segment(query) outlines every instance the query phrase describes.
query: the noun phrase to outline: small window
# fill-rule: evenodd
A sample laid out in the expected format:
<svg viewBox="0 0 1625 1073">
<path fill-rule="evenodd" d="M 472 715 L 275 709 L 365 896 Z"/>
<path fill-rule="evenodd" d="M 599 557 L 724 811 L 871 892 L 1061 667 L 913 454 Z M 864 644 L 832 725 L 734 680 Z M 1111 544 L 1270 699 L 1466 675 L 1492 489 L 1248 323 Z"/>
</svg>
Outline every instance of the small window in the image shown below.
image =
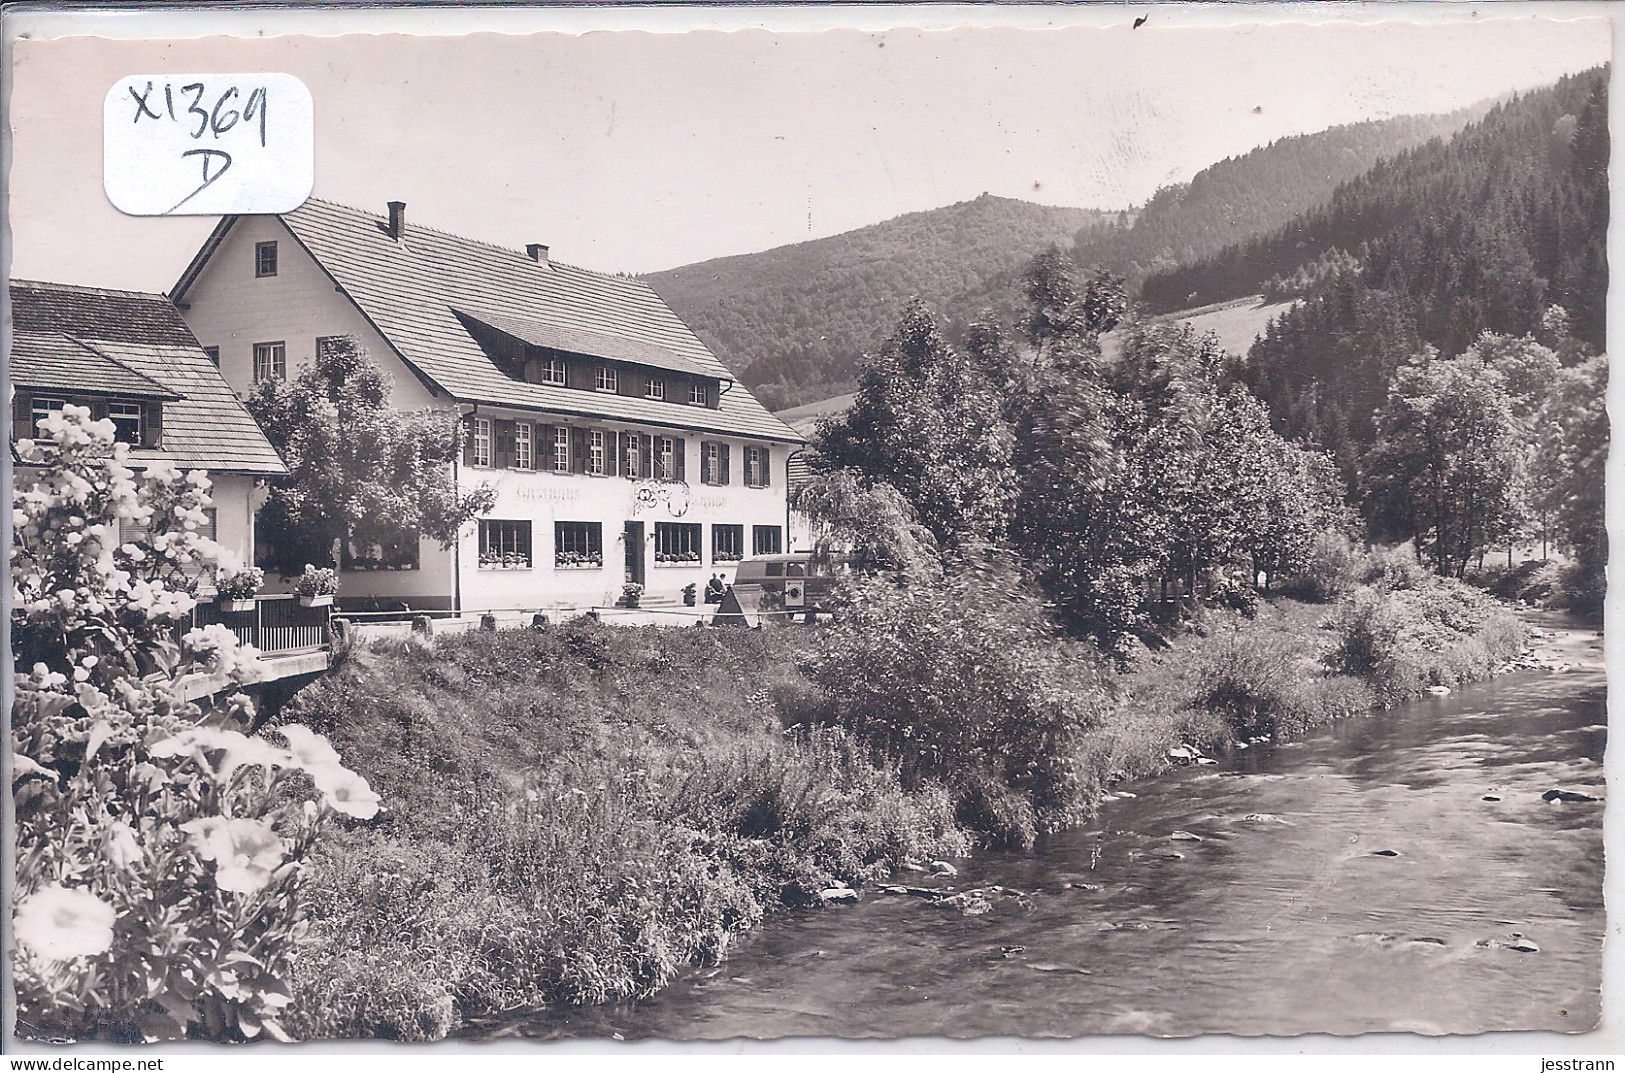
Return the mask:
<svg viewBox="0 0 1625 1073">
<path fill-rule="evenodd" d="M 31 435 L 38 434 L 40 430 L 40 422 L 55 413 L 60 413 L 66 403 L 62 398 L 40 397 L 36 396 L 32 399 L 31 408 L 31 418 L 32 430 Z"/>
<path fill-rule="evenodd" d="M 699 564 L 701 560 L 701 526 L 697 523 L 678 523 L 656 522 L 654 536 L 656 563 L 661 564 Z"/>
<path fill-rule="evenodd" d="M 588 448 L 587 471 L 589 475 L 604 475 L 606 471 L 606 434 L 600 430 L 591 430 L 588 435 Z"/>
<path fill-rule="evenodd" d="M 748 487 L 757 488 L 766 487 L 769 483 L 769 449 L 764 447 L 753 447 L 747 446 L 744 452 L 745 482 Z"/>
<path fill-rule="evenodd" d="M 118 402 L 109 402 L 108 407 L 108 417 L 115 425 L 115 441 L 139 446 L 142 441 L 142 407 L 140 403 Z"/>
<path fill-rule="evenodd" d="M 554 441 L 552 447 L 552 468 L 554 472 L 567 473 L 570 469 L 570 429 L 565 426 L 555 426 L 554 431 Z"/>
<path fill-rule="evenodd" d="M 675 441 L 668 437 L 656 437 L 654 447 L 657 462 L 656 471 L 657 478 L 664 480 L 676 480 L 675 457 Z"/>
<path fill-rule="evenodd" d="M 532 523 L 528 520 L 480 520 L 479 525 L 479 564 L 481 568 L 494 569 L 530 568 L 533 564 L 532 549 Z"/>
<path fill-rule="evenodd" d="M 487 467 L 492 463 L 492 422 L 490 418 L 476 417 L 473 422 L 473 448 L 471 461 L 474 466 Z"/>
<path fill-rule="evenodd" d="M 318 358 L 325 357 L 337 352 L 350 348 L 352 344 L 350 337 L 346 336 L 329 336 L 327 337 L 317 337 L 315 341 L 315 352 Z"/>
<path fill-rule="evenodd" d="M 561 569 L 596 569 L 603 567 L 602 538 L 602 523 L 560 521 L 555 523 L 555 567 Z"/>
<path fill-rule="evenodd" d="M 702 383 L 696 383 L 691 385 L 690 390 L 690 396 L 689 400 L 691 405 L 709 406 L 709 391 L 706 385 Z"/>
<path fill-rule="evenodd" d="M 213 365 L 220 367 L 220 348 L 217 346 L 207 346 L 203 348 L 204 352 Z"/>
<path fill-rule="evenodd" d="M 805 566 L 802 563 L 796 562 L 785 563 L 785 570 L 786 576 L 793 577 L 800 577 L 805 576 L 806 572 Z"/>
<path fill-rule="evenodd" d="M 598 366 L 595 373 L 595 390 L 606 392 L 618 392 L 618 374 L 615 368 L 607 366 Z"/>
<path fill-rule="evenodd" d="M 522 470 L 531 470 L 533 466 L 533 453 L 532 426 L 527 422 L 517 422 L 514 431 L 514 447 L 513 464 L 514 468 Z"/>
<path fill-rule="evenodd" d="M 254 378 L 256 383 L 274 379 L 286 379 L 285 343 L 281 341 L 254 344 L 253 350 L 254 364 Z"/>
<path fill-rule="evenodd" d="M 257 278 L 272 277 L 278 275 L 278 256 L 277 241 L 255 243 L 255 274 Z"/>
<path fill-rule="evenodd" d="M 664 400 L 665 396 L 665 381 L 657 377 L 650 377 L 647 384 L 646 397 L 650 399 Z"/>
<path fill-rule="evenodd" d="M 783 562 L 771 562 L 766 565 L 766 573 L 768 577 L 783 577 L 785 572 Z"/>
<path fill-rule="evenodd" d="M 713 485 L 719 485 L 724 483 L 723 472 L 723 449 L 721 444 L 706 441 L 702 445 L 702 483 Z"/>
<path fill-rule="evenodd" d="M 625 469 L 624 476 L 630 479 L 637 479 L 640 473 L 640 454 L 642 438 L 639 434 L 632 432 L 623 432 L 621 437 L 625 452 Z"/>
<path fill-rule="evenodd" d="M 782 527 L 774 525 L 754 525 L 753 530 L 753 547 L 752 554 L 757 556 L 781 554 L 783 550 L 782 543 Z"/>
<path fill-rule="evenodd" d="M 737 562 L 742 558 L 743 540 L 743 525 L 715 524 L 712 528 L 713 545 L 712 552 L 712 563 Z"/>
<path fill-rule="evenodd" d="M 567 381 L 567 372 L 565 360 L 559 358 L 544 358 L 538 360 L 540 382 L 544 384 L 565 385 Z"/>
</svg>

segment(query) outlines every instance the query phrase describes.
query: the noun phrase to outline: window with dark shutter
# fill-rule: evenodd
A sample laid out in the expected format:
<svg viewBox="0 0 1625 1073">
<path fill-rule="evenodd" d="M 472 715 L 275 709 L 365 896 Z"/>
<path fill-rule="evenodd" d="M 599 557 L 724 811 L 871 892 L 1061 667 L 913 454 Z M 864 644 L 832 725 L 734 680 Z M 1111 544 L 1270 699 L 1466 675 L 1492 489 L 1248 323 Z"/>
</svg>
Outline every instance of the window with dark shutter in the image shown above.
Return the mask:
<svg viewBox="0 0 1625 1073">
<path fill-rule="evenodd" d="M 720 484 L 725 485 L 731 484 L 730 446 L 725 443 L 719 445 L 720 449 Z"/>
<path fill-rule="evenodd" d="M 587 430 L 582 428 L 571 428 L 570 433 L 570 472 L 578 474 L 585 474 L 587 470 L 588 438 Z"/>
<path fill-rule="evenodd" d="M 637 479 L 640 474 L 640 462 L 643 456 L 642 445 L 642 438 L 638 433 L 624 432 L 619 434 L 622 455 L 621 462 L 621 473 L 628 479 Z"/>
<path fill-rule="evenodd" d="M 155 400 L 144 404 L 144 418 L 142 428 L 143 444 L 150 448 L 160 447 L 162 443 L 163 415 L 163 405 Z"/>
<path fill-rule="evenodd" d="M 653 450 L 654 438 L 649 434 L 640 435 L 641 455 L 639 466 L 639 476 L 645 479 L 653 478 L 655 471 L 655 462 Z"/>
<path fill-rule="evenodd" d="M 497 418 L 493 423 L 494 433 L 494 454 L 493 465 L 500 469 L 512 468 L 514 455 L 515 421 Z"/>
<path fill-rule="evenodd" d="M 686 441 L 682 438 L 673 438 L 673 452 L 675 464 L 675 480 L 679 482 L 686 482 Z"/>
<path fill-rule="evenodd" d="M 522 470 L 531 470 L 535 468 L 535 446 L 533 426 L 529 422 L 518 421 L 513 424 L 513 467 Z"/>
</svg>

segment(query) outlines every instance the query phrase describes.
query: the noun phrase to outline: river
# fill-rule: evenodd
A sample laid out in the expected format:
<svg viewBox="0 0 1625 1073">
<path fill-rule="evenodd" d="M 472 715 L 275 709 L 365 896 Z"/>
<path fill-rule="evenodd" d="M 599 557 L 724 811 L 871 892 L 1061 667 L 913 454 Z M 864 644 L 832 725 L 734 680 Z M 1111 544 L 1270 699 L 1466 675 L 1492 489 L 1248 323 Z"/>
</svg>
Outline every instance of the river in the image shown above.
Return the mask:
<svg viewBox="0 0 1625 1073">
<path fill-rule="evenodd" d="M 1214 766 L 1192 766 L 1126 787 L 1134 795 L 1105 805 L 1096 828 L 1068 832 L 1032 854 L 985 854 L 962 862 L 956 878 L 900 877 L 914 886 L 986 890 L 991 911 L 972 916 L 919 897 L 866 892 L 858 905 L 784 915 L 743 938 L 722 966 L 696 969 L 647 1002 L 541 1014 L 496 1034 L 696 1040 L 793 1036 L 908 1037 L 1357 1033 L 1372 1031 L 1460 1033 L 1520 1029 L 1585 1031 L 1598 1020 L 1603 928 L 1602 802 L 1543 801 L 1552 788 L 1604 797 L 1605 685 L 1599 637 L 1553 616 L 1543 616 L 1545 654 L 1570 664 L 1568 672 L 1525 671 L 1345 723 L 1301 741 L 1243 751 Z"/>
</svg>

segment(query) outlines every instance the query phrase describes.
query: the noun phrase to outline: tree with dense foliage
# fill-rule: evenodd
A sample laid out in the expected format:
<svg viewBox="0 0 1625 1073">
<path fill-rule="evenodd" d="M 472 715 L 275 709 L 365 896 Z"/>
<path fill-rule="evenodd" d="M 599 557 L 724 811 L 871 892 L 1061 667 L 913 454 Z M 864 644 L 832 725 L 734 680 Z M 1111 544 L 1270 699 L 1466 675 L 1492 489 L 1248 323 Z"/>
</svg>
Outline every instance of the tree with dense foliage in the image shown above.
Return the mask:
<svg viewBox="0 0 1625 1073">
<path fill-rule="evenodd" d="M 1610 434 L 1606 402 L 1608 359 L 1604 354 L 1558 374 L 1536 423 L 1542 432 L 1534 463 L 1535 505 L 1549 518 L 1558 542 L 1573 553 L 1579 573 L 1571 584 L 1581 606 L 1599 609 L 1604 590 L 1608 546 L 1605 511 L 1606 471 Z"/>
<path fill-rule="evenodd" d="M 839 469 L 818 473 L 794 491 L 791 506 L 811 521 L 814 529 L 814 554 L 819 557 L 848 556 L 860 570 L 880 568 L 895 569 L 907 576 L 930 576 L 940 570 L 939 548 L 931 532 L 918 522 L 908 501 L 890 485 L 879 483 L 867 485 L 850 470 Z"/>
<path fill-rule="evenodd" d="M 415 562 L 418 538 L 434 539 L 449 547 L 460 529 L 494 505 L 494 490 L 487 485 L 471 492 L 458 489 L 452 468 L 460 449 L 461 427 L 455 414 L 440 410 L 400 411 L 391 405 L 392 383 L 379 366 L 352 340 L 346 337 L 320 349 L 314 363 L 290 381 L 264 380 L 246 400 L 247 407 L 289 468 L 289 475 L 276 481 L 258 519 L 267 564 L 287 573 L 299 572 L 303 564 L 333 562 L 338 567 L 358 552 L 389 548 Z"/>
<path fill-rule="evenodd" d="M 1526 517 L 1524 428 L 1519 424 L 1504 375 L 1473 354 L 1447 360 L 1428 350 L 1397 372 L 1385 407 L 1377 415 L 1377 438 L 1371 453 L 1367 493 L 1371 515 L 1381 534 L 1398 539 L 1416 539 L 1441 575 L 1461 577 L 1474 556 L 1516 534 Z"/>
<path fill-rule="evenodd" d="M 915 302 L 905 311 L 894 333 L 865 365 L 860 389 L 849 412 L 821 425 L 818 432 L 818 465 L 826 469 L 849 469 L 871 484 L 884 483 L 896 489 L 912 506 L 917 517 L 942 545 L 969 540 L 997 539 L 1005 530 L 1014 493 L 1009 474 L 1015 436 L 1004 416 L 1004 405 L 991 380 L 942 337 L 933 315 L 923 303 Z"/>
</svg>

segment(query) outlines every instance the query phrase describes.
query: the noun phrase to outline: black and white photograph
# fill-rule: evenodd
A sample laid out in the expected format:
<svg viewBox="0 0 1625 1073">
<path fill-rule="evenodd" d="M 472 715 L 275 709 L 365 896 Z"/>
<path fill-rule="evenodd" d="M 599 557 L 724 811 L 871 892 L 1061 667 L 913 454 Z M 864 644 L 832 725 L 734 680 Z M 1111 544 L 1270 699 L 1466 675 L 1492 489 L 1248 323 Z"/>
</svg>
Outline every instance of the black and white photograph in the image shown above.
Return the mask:
<svg viewBox="0 0 1625 1073">
<path fill-rule="evenodd" d="M 1354 1054 L 1370 1039 L 1576 1057 L 1619 1045 L 1619 997 L 1604 990 L 1610 99 L 1614 12 L 1595 4 L 1391 4 L 238 9 L 187 13 L 7 8 L 4 357 L 11 540 L 5 1034 L 18 1054 L 297 1054 L 281 1045 L 386 1040 L 406 1055 L 477 1041 L 546 1055 L 564 1046 L 790 1040 L 1070 1041 L 1309 1037 Z"/>
</svg>

